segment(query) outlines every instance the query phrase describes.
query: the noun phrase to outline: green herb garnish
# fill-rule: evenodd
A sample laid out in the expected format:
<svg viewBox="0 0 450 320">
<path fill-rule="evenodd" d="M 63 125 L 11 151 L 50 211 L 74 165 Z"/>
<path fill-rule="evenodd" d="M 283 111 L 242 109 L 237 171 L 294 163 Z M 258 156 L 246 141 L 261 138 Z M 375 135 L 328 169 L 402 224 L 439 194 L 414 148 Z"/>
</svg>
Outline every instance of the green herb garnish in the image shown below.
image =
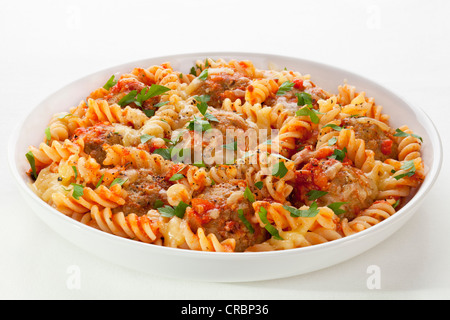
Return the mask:
<svg viewBox="0 0 450 320">
<path fill-rule="evenodd" d="M 166 160 L 171 160 L 171 150 L 167 148 L 158 148 L 153 151 L 154 155 L 155 153 L 160 155 Z"/>
<path fill-rule="evenodd" d="M 347 151 L 346 147 L 345 146 L 342 150 L 338 149 L 336 149 L 334 150 L 332 155 L 327 158 L 331 159 L 335 159 L 342 162 L 345 159 Z"/>
<path fill-rule="evenodd" d="M 35 180 L 36 178 L 37 180 L 37 175 L 35 163 L 35 159 L 34 154 L 30 151 L 25 154 L 25 155 L 29 163 L 32 170 L 32 174 Z"/>
<path fill-rule="evenodd" d="M 337 137 L 332 137 L 328 142 L 328 146 L 330 146 L 335 145 L 337 141 Z"/>
<path fill-rule="evenodd" d="M 255 187 L 257 187 L 260 191 L 263 187 L 263 181 L 259 181 L 255 183 Z"/>
<path fill-rule="evenodd" d="M 101 184 L 104 178 L 104 174 L 105 175 L 104 173 L 100 178 L 95 187 L 96 188 L 98 188 Z"/>
<path fill-rule="evenodd" d="M 296 111 L 296 116 L 309 116 L 310 119 L 312 123 L 317 124 L 319 123 L 320 119 L 317 115 L 320 112 L 316 111 L 318 110 L 312 109 L 312 105 L 307 105 L 302 108 Z"/>
<path fill-rule="evenodd" d="M 335 124 L 328 124 L 324 126 L 323 125 L 322 129 L 328 127 L 329 127 L 337 131 L 341 131 L 343 128 Z"/>
<path fill-rule="evenodd" d="M 48 145 L 51 140 L 51 136 L 50 127 L 48 127 L 44 130 L 46 138 L 46 142 Z"/>
<path fill-rule="evenodd" d="M 104 89 L 108 90 L 112 87 L 117 84 L 117 80 L 116 82 L 115 77 L 113 74 L 105 84 L 103 87 Z"/>
<path fill-rule="evenodd" d="M 261 221 L 265 224 L 265 228 L 275 239 L 279 240 L 283 240 L 283 239 L 279 234 L 278 230 L 272 225 L 270 223 L 267 218 L 267 210 L 263 207 L 261 206 L 259 209 L 258 214 L 260 218 Z"/>
<path fill-rule="evenodd" d="M 154 138 L 154 136 L 147 134 L 143 134 L 145 135 L 140 136 L 140 139 L 141 143 L 145 143 L 153 138 Z"/>
<path fill-rule="evenodd" d="M 305 92 L 300 92 L 302 93 L 296 93 L 297 99 L 297 105 L 300 106 L 308 105 L 312 105 L 313 102 L 312 99 L 311 95 Z"/>
<path fill-rule="evenodd" d="M 245 217 L 243 209 L 239 209 L 238 212 L 238 216 L 242 222 L 247 228 L 252 235 L 254 233 L 254 229 L 250 222 Z"/>
<path fill-rule="evenodd" d="M 244 197 L 251 203 L 255 202 L 255 197 L 253 193 L 251 191 L 248 186 L 245 189 L 244 193 Z"/>
<path fill-rule="evenodd" d="M 71 184 L 73 187 L 73 191 L 72 196 L 77 200 L 79 200 L 82 195 L 83 197 L 84 191 L 84 186 L 79 184 L 71 183 Z"/>
<path fill-rule="evenodd" d="M 282 178 L 287 174 L 288 170 L 285 165 L 283 161 L 280 161 L 273 166 L 272 171 L 272 175 L 277 177 Z"/>
<path fill-rule="evenodd" d="M 308 209 L 303 210 L 299 209 L 289 206 L 283 206 L 283 208 L 287 210 L 293 218 L 294 217 L 303 217 L 301 218 L 315 217 L 320 211 L 318 208 L 318 203 L 314 201 L 309 207 Z"/>
<path fill-rule="evenodd" d="M 149 87 L 145 87 L 138 93 L 136 89 L 131 91 L 121 99 L 119 100 L 118 104 L 122 107 L 134 102 L 138 106 L 142 108 L 143 102 L 151 98 L 162 94 L 166 92 L 171 90 L 170 88 L 160 85 L 153 84 Z"/>
<path fill-rule="evenodd" d="M 156 200 L 155 201 L 153 205 L 153 208 L 156 209 L 160 208 L 164 206 L 164 202 L 162 200 L 158 199 Z"/>
<path fill-rule="evenodd" d="M 75 180 L 76 180 L 78 176 L 78 172 L 76 166 L 72 166 L 72 168 L 74 172 L 74 176 Z"/>
<path fill-rule="evenodd" d="M 294 87 L 295 83 L 288 81 L 286 81 L 282 83 L 278 89 L 276 95 L 282 95 L 289 91 Z"/>
<path fill-rule="evenodd" d="M 308 200 L 311 201 L 313 201 L 329 193 L 325 191 L 315 190 L 310 190 L 306 195 L 308 196 Z"/>
<path fill-rule="evenodd" d="M 205 80 L 207 79 L 208 75 L 208 69 L 204 69 L 200 74 L 198 77 L 199 79 L 204 81 Z"/>
<path fill-rule="evenodd" d="M 175 207 L 171 207 L 173 206 L 166 205 L 162 207 L 158 207 L 157 209 L 161 216 L 170 218 L 174 216 L 176 216 L 182 219 L 184 216 L 186 209 L 186 208 L 190 206 L 182 201 L 180 201 L 178 205 Z"/>
<path fill-rule="evenodd" d="M 410 161 L 405 161 L 403 165 L 401 167 L 402 170 L 406 170 L 407 172 L 404 173 L 393 177 L 397 180 L 398 180 L 404 177 L 410 177 L 414 175 L 416 171 L 414 160 L 408 160 Z"/>
<path fill-rule="evenodd" d="M 331 209 L 337 215 L 339 215 L 345 213 L 346 211 L 342 209 L 340 209 L 341 206 L 347 203 L 348 202 L 336 202 L 329 204 L 327 207 Z"/>
<path fill-rule="evenodd" d="M 419 136 L 415 134 L 410 134 L 405 132 L 398 128 L 397 127 L 395 135 L 394 133 L 394 136 L 399 137 L 405 137 L 410 136 L 414 137 L 418 139 L 422 142 L 423 142 L 423 141 L 422 137 Z"/>
<path fill-rule="evenodd" d="M 185 178 L 185 176 L 184 175 L 179 173 L 175 173 L 169 180 L 170 181 L 175 181 Z"/>
<path fill-rule="evenodd" d="M 117 184 L 121 186 L 128 180 L 128 178 L 122 179 L 124 178 L 117 178 L 115 179 L 114 179 L 110 186 L 110 188 L 115 185 Z"/>
</svg>

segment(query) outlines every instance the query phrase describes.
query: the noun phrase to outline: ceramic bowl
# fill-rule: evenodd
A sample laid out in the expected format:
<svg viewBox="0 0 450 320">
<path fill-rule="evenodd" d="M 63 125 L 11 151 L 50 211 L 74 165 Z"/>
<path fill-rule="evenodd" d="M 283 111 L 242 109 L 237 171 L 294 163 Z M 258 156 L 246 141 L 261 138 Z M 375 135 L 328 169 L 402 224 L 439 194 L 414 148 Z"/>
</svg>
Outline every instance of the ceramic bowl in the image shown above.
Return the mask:
<svg viewBox="0 0 450 320">
<path fill-rule="evenodd" d="M 361 76 L 330 66 L 293 57 L 250 53 L 206 52 L 151 58 L 139 61 L 135 61 L 103 70 L 77 80 L 47 97 L 26 116 L 11 136 L 9 148 L 9 162 L 12 173 L 25 200 L 40 218 L 56 232 L 74 244 L 97 256 L 119 265 L 157 275 L 202 281 L 229 282 L 255 281 L 287 277 L 306 273 L 329 267 L 354 257 L 372 248 L 390 236 L 400 228 L 411 218 L 427 195 L 436 179 L 442 163 L 442 148 L 438 132 L 429 117 L 419 108 L 407 102 L 389 90 Z M 243 60 L 251 60 L 257 68 L 266 69 L 271 65 L 298 71 L 303 74 L 310 74 L 317 85 L 332 93 L 337 93 L 337 87 L 346 81 L 376 100 L 377 104 L 383 105 L 383 111 L 391 116 L 391 126 L 395 128 L 407 123 L 412 130 L 423 138 L 422 156 L 428 171 L 423 183 L 409 202 L 390 218 L 368 229 L 348 237 L 316 246 L 280 251 L 264 252 L 230 253 L 202 252 L 151 245 L 115 236 L 84 225 L 66 216 L 47 204 L 31 191 L 28 185 L 29 179 L 25 172 L 30 168 L 25 156 L 29 145 L 38 145 L 42 140 L 42 134 L 50 118 L 54 113 L 66 111 L 83 99 L 94 89 L 103 85 L 112 74 L 129 72 L 135 67 L 147 67 L 169 61 L 174 69 L 188 73 L 195 61 L 206 57 Z"/>
</svg>

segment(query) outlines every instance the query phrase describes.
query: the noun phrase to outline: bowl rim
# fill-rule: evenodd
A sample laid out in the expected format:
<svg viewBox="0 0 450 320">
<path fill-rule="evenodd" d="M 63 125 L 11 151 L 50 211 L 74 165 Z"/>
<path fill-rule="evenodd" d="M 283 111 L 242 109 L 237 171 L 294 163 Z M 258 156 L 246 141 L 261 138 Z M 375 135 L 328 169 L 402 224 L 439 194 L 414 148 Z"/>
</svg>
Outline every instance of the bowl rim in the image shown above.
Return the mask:
<svg viewBox="0 0 450 320">
<path fill-rule="evenodd" d="M 357 242 L 362 238 L 373 236 L 383 230 L 386 224 L 392 224 L 406 218 L 414 206 L 419 204 L 429 192 L 437 179 L 442 166 L 443 158 L 443 150 L 442 141 L 435 125 L 429 116 L 419 107 L 398 94 L 365 76 L 328 64 L 293 56 L 239 51 L 210 51 L 206 52 L 190 52 L 146 58 L 127 62 L 101 69 L 69 82 L 46 96 L 26 113 L 15 126 L 9 138 L 8 149 L 8 162 L 12 176 L 20 189 L 36 203 L 47 210 L 63 223 L 68 223 L 73 228 L 79 228 L 81 232 L 93 233 L 110 241 L 135 246 L 143 250 L 156 251 L 161 254 L 169 255 L 190 256 L 206 259 L 210 258 L 233 259 L 253 259 L 257 257 L 264 258 L 274 256 L 278 257 L 294 255 L 316 251 L 334 250 L 335 247 L 344 246 L 350 243 Z M 27 121 L 29 116 L 57 93 L 95 75 L 114 69 L 122 69 L 130 65 L 141 65 L 151 60 L 168 61 L 175 59 L 198 58 L 218 56 L 241 58 L 245 57 L 250 60 L 254 57 L 291 60 L 321 68 L 325 68 L 361 80 L 377 87 L 400 100 L 427 124 L 423 125 L 433 144 L 434 155 L 428 172 L 423 184 L 419 187 L 416 194 L 401 208 L 393 215 L 387 219 L 369 228 L 355 234 L 321 244 L 305 247 L 282 250 L 254 252 L 210 252 L 190 250 L 149 244 L 108 233 L 86 225 L 66 215 L 49 205 L 34 193 L 21 176 L 15 159 L 17 142 L 22 132 L 22 128 Z"/>
</svg>

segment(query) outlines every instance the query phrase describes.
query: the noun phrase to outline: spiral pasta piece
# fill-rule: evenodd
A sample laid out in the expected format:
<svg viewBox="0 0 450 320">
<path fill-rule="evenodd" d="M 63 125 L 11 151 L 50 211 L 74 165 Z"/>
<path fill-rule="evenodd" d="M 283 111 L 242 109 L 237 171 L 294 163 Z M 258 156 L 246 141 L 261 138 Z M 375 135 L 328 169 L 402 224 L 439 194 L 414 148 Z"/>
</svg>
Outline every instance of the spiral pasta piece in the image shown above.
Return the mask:
<svg viewBox="0 0 450 320">
<path fill-rule="evenodd" d="M 161 237 L 162 235 L 160 231 L 164 223 L 163 219 L 156 210 L 151 210 L 145 215 L 139 216 L 133 213 L 126 215 L 122 212 L 113 213 L 110 207 L 100 208 L 96 205 L 93 205 L 89 213 L 87 213 L 80 219 L 83 223 L 99 229 L 105 232 L 113 234 L 118 236 L 135 240 L 147 243 L 154 243 L 161 242 Z"/>
<path fill-rule="evenodd" d="M 228 239 L 221 241 L 213 234 L 206 234 L 203 228 L 198 228 L 196 232 L 194 232 L 186 221 L 176 217 L 172 217 L 170 221 L 165 226 L 163 231 L 164 239 L 164 246 L 187 248 L 191 250 L 217 252 L 234 252 L 236 243 L 234 239 Z"/>
<path fill-rule="evenodd" d="M 412 135 L 413 131 L 407 126 L 402 126 L 398 129 L 407 134 L 407 137 L 399 137 L 398 140 L 399 145 L 398 146 L 398 160 L 401 161 L 408 160 L 412 160 L 421 157 L 421 152 L 420 154 L 421 147 L 421 143 L 420 139 Z"/>
<path fill-rule="evenodd" d="M 357 92 L 355 87 L 347 84 L 338 87 L 339 94 L 337 95 L 338 101 L 341 105 L 345 106 L 341 112 L 351 115 L 367 116 L 380 121 L 384 123 L 388 124 L 389 120 L 389 115 L 382 113 L 382 106 L 376 105 L 374 99 L 366 97 L 365 92 Z"/>
<path fill-rule="evenodd" d="M 52 205 L 52 196 L 53 194 L 61 191 L 63 186 L 59 179 L 59 175 L 56 165 L 50 165 L 40 171 L 38 176 L 36 180 L 31 185 L 31 189 L 43 200 L 51 205 Z"/>
<path fill-rule="evenodd" d="M 53 162 L 59 162 L 62 160 L 66 160 L 72 155 L 80 153 L 82 149 L 79 144 L 73 142 L 67 139 L 62 143 L 56 140 L 53 141 L 50 146 L 45 143 L 41 143 L 38 148 L 30 145 L 29 149 L 34 156 L 37 165 L 43 165 L 45 166 L 50 164 Z"/>
<path fill-rule="evenodd" d="M 275 95 L 278 90 L 278 84 L 274 80 L 260 79 L 261 80 L 256 80 L 251 83 L 247 88 L 245 94 L 245 100 L 251 104 L 262 103 L 271 96 Z"/>
<path fill-rule="evenodd" d="M 324 243 L 342 238 L 344 236 L 339 232 L 337 220 L 339 220 L 332 210 L 326 207 L 320 207 L 318 213 L 313 217 L 298 217 L 292 216 L 288 210 L 280 203 L 270 203 L 262 201 L 258 201 L 253 204 L 256 213 L 262 205 L 267 210 L 267 218 L 269 222 L 276 227 L 280 236 L 278 239 L 273 237 L 263 243 L 254 245 L 246 250 L 249 251 L 262 251 L 283 250 L 304 247 Z M 255 214 L 261 226 L 265 226 L 265 223 L 260 219 L 258 214 Z M 304 206 L 300 210 L 306 210 L 310 207 Z"/>
<path fill-rule="evenodd" d="M 78 183 L 80 182 L 89 183 L 96 183 L 101 175 L 100 172 L 101 165 L 93 158 L 80 156 L 77 154 L 72 155 L 66 160 L 61 161 L 58 167 L 58 172 L 60 177 L 63 184 L 66 184 L 73 179 Z"/>
<path fill-rule="evenodd" d="M 106 152 L 106 157 L 103 163 L 104 165 L 121 166 L 130 166 L 134 168 L 142 168 L 151 169 L 154 174 L 161 175 L 165 175 L 168 171 L 169 161 L 164 159 L 161 155 L 157 154 L 151 154 L 146 151 L 139 149 L 135 147 L 124 147 L 120 145 L 105 145 L 104 148 Z"/>
<path fill-rule="evenodd" d="M 378 201 L 376 202 L 368 208 L 362 211 L 356 218 L 349 222 L 347 219 L 343 219 L 341 223 L 342 230 L 345 236 L 351 235 L 367 229 L 375 225 L 388 218 L 396 212 L 392 205 L 396 202 L 392 200 L 388 201 L 384 200 L 382 201 Z"/>
<path fill-rule="evenodd" d="M 52 194 L 52 201 L 56 208 L 62 212 L 67 214 L 75 212 L 78 213 L 84 213 L 90 211 L 94 205 L 104 208 L 115 208 L 124 204 L 125 204 L 126 191 L 122 189 L 120 185 L 117 184 L 109 188 L 102 185 L 94 190 L 89 187 L 83 187 L 83 194 L 75 198 L 74 194 L 74 190 L 72 186 L 69 186 L 69 193 L 64 193 L 60 192 Z"/>
</svg>

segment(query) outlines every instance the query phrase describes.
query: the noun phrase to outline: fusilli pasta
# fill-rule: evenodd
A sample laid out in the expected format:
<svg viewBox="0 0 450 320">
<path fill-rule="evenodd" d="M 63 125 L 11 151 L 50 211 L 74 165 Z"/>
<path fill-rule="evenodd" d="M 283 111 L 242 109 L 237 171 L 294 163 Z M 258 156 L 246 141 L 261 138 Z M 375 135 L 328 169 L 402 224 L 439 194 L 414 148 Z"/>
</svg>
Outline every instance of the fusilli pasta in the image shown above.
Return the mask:
<svg viewBox="0 0 450 320">
<path fill-rule="evenodd" d="M 310 77 L 295 70 L 259 69 L 250 60 L 243 61 L 206 58 L 195 61 L 191 70 L 174 70 L 169 62 L 147 67 L 139 66 L 120 76 L 112 75 L 102 88 L 94 88 L 79 104 L 51 117 L 40 144 L 30 147 L 26 155 L 30 165 L 31 189 L 46 203 L 77 221 L 110 234 L 150 244 L 193 250 L 221 252 L 282 250 L 317 245 L 349 236 L 367 229 L 389 218 L 403 205 L 414 189 L 420 186 L 427 172 L 421 157 L 422 139 L 406 125 L 395 129 L 389 125 L 389 117 L 373 99 L 349 84 L 340 85 L 334 95 L 317 86 Z"/>
</svg>

